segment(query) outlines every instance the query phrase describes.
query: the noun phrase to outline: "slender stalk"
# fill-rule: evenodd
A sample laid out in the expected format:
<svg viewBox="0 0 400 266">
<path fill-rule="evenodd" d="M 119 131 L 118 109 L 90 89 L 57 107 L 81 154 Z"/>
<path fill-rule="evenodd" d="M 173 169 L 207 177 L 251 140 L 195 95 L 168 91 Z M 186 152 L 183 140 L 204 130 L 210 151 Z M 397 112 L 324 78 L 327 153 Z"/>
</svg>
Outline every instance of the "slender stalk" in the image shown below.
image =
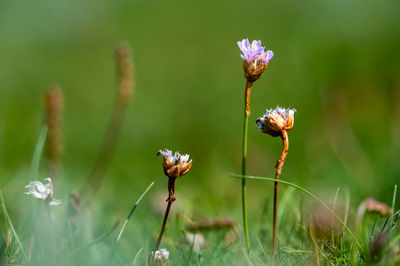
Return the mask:
<svg viewBox="0 0 400 266">
<path fill-rule="evenodd" d="M 166 225 L 170 211 L 171 206 L 174 201 L 176 200 L 175 193 L 175 178 L 169 178 L 168 185 L 169 192 L 169 196 L 167 200 L 168 203 L 164 218 L 162 226 L 159 237 L 157 241 L 156 247 L 155 251 L 159 250 L 159 248 L 161 244 L 162 238 L 164 234 Z"/>
<path fill-rule="evenodd" d="M 286 130 L 282 130 L 281 139 L 282 137 L 283 144 L 283 148 L 282 153 L 276 164 L 276 169 L 275 180 L 279 180 L 279 176 L 280 176 L 283 165 L 288 152 L 289 146 L 289 141 L 288 136 Z M 278 189 L 278 183 L 279 182 L 275 181 L 274 186 L 274 199 L 273 220 L 273 235 L 272 250 L 271 261 L 271 265 L 274 265 L 275 254 L 276 236 L 277 213 L 277 209 Z"/>
<path fill-rule="evenodd" d="M 3 214 L 7 219 L 9 226 L 12 232 L 13 233 L 17 243 L 25 259 L 29 258 L 28 257 L 26 252 L 20 239 L 17 234 L 10 217 L 6 208 L 4 199 L 2 191 L 0 189 L 0 197 L 3 213 Z"/>
<path fill-rule="evenodd" d="M 351 236 L 356 244 L 358 248 L 362 248 L 361 244 L 355 235 L 339 216 L 323 201 L 311 192 L 300 186 L 290 182 L 282 180 L 277 180 L 273 178 L 264 177 L 252 176 L 245 176 L 237 174 L 230 174 L 232 177 L 249 179 L 258 180 L 262 180 L 276 182 L 285 184 L 293 187 L 303 192 L 315 200 L 328 210 L 344 227 L 346 230 Z"/>
<path fill-rule="evenodd" d="M 250 115 L 250 95 L 252 86 L 252 82 L 248 81 L 246 83 L 245 98 L 244 119 L 243 130 L 242 163 L 242 175 L 246 175 L 246 168 L 247 150 L 247 146 L 248 124 L 248 119 Z M 242 201 L 243 223 L 243 227 L 245 240 L 247 251 L 250 251 L 250 244 L 248 231 L 247 214 L 247 208 L 246 185 L 246 179 L 242 179 Z"/>
<path fill-rule="evenodd" d="M 133 76 L 133 63 L 132 65 L 130 46 L 127 44 L 122 44 L 117 49 L 116 54 L 118 85 L 117 94 L 110 122 L 109 123 L 104 141 L 95 165 L 93 170 L 80 194 L 83 195 L 90 193 L 95 194 L 100 188 L 107 170 L 112 158 L 118 142 L 121 133 L 126 111 L 132 97 L 134 83 Z"/>
<path fill-rule="evenodd" d="M 142 194 L 136 202 L 132 208 L 124 223 L 122 228 L 117 238 L 117 242 L 119 241 L 126 226 L 133 213 L 137 207 L 140 202 L 150 189 L 153 185 L 154 185 L 155 181 L 153 181 Z"/>
<path fill-rule="evenodd" d="M 332 215 L 331 220 L 331 238 L 333 246 L 335 244 L 334 231 L 334 218 Z M 336 191 L 333 203 L 332 210 L 335 211 L 336 203 L 339 191 L 339 186 Z"/>
<path fill-rule="evenodd" d="M 393 225 L 394 227 L 393 223 L 393 219 L 395 215 L 395 205 L 397 193 L 397 185 L 394 186 L 394 191 L 392 201 L 392 206 L 391 204 L 392 210 L 392 214 L 390 215 L 389 222 L 389 227 L 388 231 L 389 235 L 389 239 L 391 238 L 392 230 Z"/>
<path fill-rule="evenodd" d="M 313 243 L 314 248 L 316 256 L 316 265 L 319 266 L 320 264 L 319 258 L 319 254 L 318 247 L 315 235 L 313 229 L 312 231 L 312 226 L 313 225 L 309 224 L 309 229 L 310 237 Z"/>
<path fill-rule="evenodd" d="M 48 130 L 48 126 L 44 126 L 41 131 L 37 142 L 35 146 L 34 152 L 31 164 L 30 171 L 30 179 L 34 180 L 38 178 L 39 168 L 41 156 L 46 139 Z"/>
<path fill-rule="evenodd" d="M 44 95 L 44 101 L 46 120 L 46 124 L 48 128 L 48 135 L 46 140 L 47 156 L 47 160 L 49 164 L 51 171 L 52 175 L 55 179 L 58 175 L 62 165 L 63 144 L 62 129 L 62 123 L 63 101 L 63 94 L 61 88 L 57 85 L 53 85 Z"/>
</svg>

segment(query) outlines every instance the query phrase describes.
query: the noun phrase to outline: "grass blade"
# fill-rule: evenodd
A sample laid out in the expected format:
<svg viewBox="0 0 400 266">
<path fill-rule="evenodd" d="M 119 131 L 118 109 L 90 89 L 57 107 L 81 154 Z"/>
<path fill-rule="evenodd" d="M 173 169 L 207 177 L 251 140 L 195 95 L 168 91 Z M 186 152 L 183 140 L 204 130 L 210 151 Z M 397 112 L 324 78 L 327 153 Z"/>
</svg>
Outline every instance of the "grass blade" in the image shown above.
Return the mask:
<svg viewBox="0 0 400 266">
<path fill-rule="evenodd" d="M 140 248 L 142 249 L 139 249 L 135 256 L 133 261 L 132 264 L 134 266 L 138 265 L 137 262 L 139 256 L 142 252 L 144 249 L 145 248 Z"/>
<path fill-rule="evenodd" d="M 44 126 L 41 131 L 37 142 L 35 147 L 33 156 L 31 164 L 30 173 L 30 177 L 31 179 L 35 179 L 38 177 L 39 167 L 41 156 L 45 143 L 48 129 L 47 126 Z"/>
<path fill-rule="evenodd" d="M 104 233 L 99 236 L 94 240 L 88 244 L 71 252 L 69 255 L 70 256 L 76 255 L 76 254 L 81 252 L 93 246 L 102 241 L 114 232 L 114 231 L 118 226 L 120 222 L 120 220 L 117 220 L 109 231 Z"/>
<path fill-rule="evenodd" d="M 390 216 L 389 223 L 389 234 L 390 234 L 393 224 L 393 220 L 395 213 L 395 206 L 397 191 L 397 185 L 395 185 L 394 188 L 393 196 L 392 201 L 392 215 Z M 390 239 L 390 236 L 389 237 Z"/>
<path fill-rule="evenodd" d="M 20 240 L 13 225 L 10 217 L 9 216 L 8 212 L 6 208 L 2 191 L 0 189 L 0 198 L 3 212 L 5 217 L 7 218 L 9 225 L 10 228 L 13 233 L 18 245 L 20 248 L 26 260 L 28 258 L 21 241 Z"/>
<path fill-rule="evenodd" d="M 312 227 L 310 223 L 309 226 L 309 231 L 310 237 L 312 241 L 314 247 L 316 258 L 316 265 L 319 266 L 320 264 L 319 255 L 319 251 L 317 243 L 316 237 L 313 230 L 312 231 Z"/>
<path fill-rule="evenodd" d="M 124 231 L 126 226 L 132 215 L 135 210 L 140 202 L 143 198 L 148 192 L 153 185 L 154 185 L 155 181 L 153 181 L 142 194 L 138 199 L 132 208 L 124 223 L 124 224 L 117 238 L 117 242 L 119 241 Z"/>
<path fill-rule="evenodd" d="M 244 176 L 237 174 L 229 174 L 233 177 L 237 178 L 241 178 L 257 180 L 264 180 L 266 181 L 277 182 L 291 186 L 303 192 L 318 202 L 328 210 L 345 228 L 352 237 L 359 248 L 363 248 L 362 247 L 360 243 L 354 234 L 350 229 L 336 213 L 323 201 L 315 195 L 309 191 L 305 189 L 300 186 L 290 182 L 282 180 L 276 180 L 273 178 L 254 176 Z"/>
<path fill-rule="evenodd" d="M 332 230 L 331 232 L 332 244 L 335 244 L 334 233 L 334 220 L 333 215 L 331 221 Z M 335 211 L 336 203 L 339 191 L 339 186 L 336 191 L 332 207 L 332 211 L 334 212 Z"/>
</svg>

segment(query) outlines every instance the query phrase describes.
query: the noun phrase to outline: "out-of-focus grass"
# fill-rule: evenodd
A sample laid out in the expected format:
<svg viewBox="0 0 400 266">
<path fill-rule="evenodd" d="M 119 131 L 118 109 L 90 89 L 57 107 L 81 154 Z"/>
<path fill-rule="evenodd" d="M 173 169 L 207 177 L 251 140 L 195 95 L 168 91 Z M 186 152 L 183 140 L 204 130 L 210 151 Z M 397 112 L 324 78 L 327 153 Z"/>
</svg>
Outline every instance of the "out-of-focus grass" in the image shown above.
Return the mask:
<svg viewBox="0 0 400 266">
<path fill-rule="evenodd" d="M 0 174 L 0 184 L 5 196 L 8 208 L 18 229 L 28 226 L 33 216 L 31 204 L 23 193 L 23 187 L 28 181 L 31 158 L 43 121 L 41 95 L 54 81 L 61 85 L 65 95 L 64 129 L 65 141 L 64 168 L 56 187 L 56 194 L 66 202 L 70 191 L 81 187 L 93 167 L 112 110 L 115 82 L 113 50 L 122 39 L 132 43 L 135 68 L 136 85 L 133 102 L 128 111 L 122 135 L 104 185 L 84 222 L 89 223 L 85 235 L 93 238 L 109 228 L 116 218 L 125 218 L 134 201 L 150 181 L 157 177 L 157 185 L 134 215 L 140 217 L 130 229 L 129 225 L 120 245 L 133 256 L 159 228 L 162 219 L 149 209 L 159 191 L 167 198 L 166 178 L 162 177 L 161 161 L 154 154 L 159 148 L 168 148 L 191 154 L 194 163 L 192 172 L 177 182 L 178 209 L 193 218 L 228 216 L 240 223 L 240 181 L 228 177 L 227 172 L 239 172 L 242 109 L 244 78 L 236 41 L 243 38 L 260 39 L 276 54 L 262 78 L 254 85 L 249 133 L 248 174 L 271 176 L 281 148 L 279 141 L 259 133 L 251 123 L 267 108 L 281 105 L 297 109 L 294 129 L 290 133 L 290 150 L 281 178 L 309 187 L 327 201 L 332 201 L 337 187 L 351 191 L 351 217 L 357 205 L 367 196 L 374 196 L 389 204 L 393 187 L 400 175 L 400 166 L 397 161 L 400 147 L 400 24 L 398 20 L 400 4 L 397 0 L 383 3 L 349 1 L 317 2 L 232 1 L 97 1 L 40 2 L 4 0 L 0 4 Z M 263 202 L 267 200 L 265 224 L 270 222 L 272 185 L 249 182 L 249 218 L 254 240 Z M 170 228 L 177 224 L 175 230 L 166 231 L 175 241 L 179 239 L 180 223 L 172 218 Z M 43 161 L 38 175 L 45 177 L 49 172 Z M 290 230 L 295 217 L 282 215 L 289 220 L 286 230 Z M 240 258 L 243 254 L 239 247 L 235 254 Z M 339 192 L 338 203 L 344 197 Z M 62 213 L 62 207 L 55 211 Z"/>
</svg>

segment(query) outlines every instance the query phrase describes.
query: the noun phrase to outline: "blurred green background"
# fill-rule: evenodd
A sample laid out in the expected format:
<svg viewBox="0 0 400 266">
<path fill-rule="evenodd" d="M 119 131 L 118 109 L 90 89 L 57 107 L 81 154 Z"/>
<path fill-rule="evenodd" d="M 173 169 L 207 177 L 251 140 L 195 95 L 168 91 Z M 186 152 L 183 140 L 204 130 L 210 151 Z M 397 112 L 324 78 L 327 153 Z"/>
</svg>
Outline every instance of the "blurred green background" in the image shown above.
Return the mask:
<svg viewBox="0 0 400 266">
<path fill-rule="evenodd" d="M 157 149 L 166 148 L 190 154 L 193 159 L 192 171 L 177 183 L 177 197 L 188 204 L 189 215 L 208 217 L 222 215 L 232 217 L 240 224 L 240 181 L 227 176 L 229 172 L 240 172 L 241 166 L 242 115 L 245 82 L 240 55 L 236 42 L 244 38 L 262 40 L 263 44 L 275 54 L 262 78 L 254 84 L 251 98 L 252 114 L 250 118 L 248 154 L 248 174 L 273 177 L 275 163 L 281 151 L 281 140 L 259 133 L 255 126 L 256 118 L 277 105 L 296 108 L 295 127 L 289 132 L 290 148 L 281 178 L 304 186 L 329 201 L 338 187 L 351 190 L 351 204 L 355 208 L 364 197 L 372 196 L 387 203 L 391 201 L 393 186 L 400 178 L 400 1 L 395 1 L 214 1 L 143 1 L 76 1 L 27 1 L 1 0 L 0 8 L 0 184 L 8 199 L 12 198 L 15 205 L 25 200 L 23 185 L 27 184 L 31 158 L 44 119 L 41 95 L 55 82 L 62 87 L 65 98 L 64 123 L 65 157 L 58 198 L 66 199 L 68 191 L 80 188 L 93 167 L 107 127 L 115 97 L 116 83 L 114 52 L 116 46 L 123 40 L 130 42 L 133 49 L 136 83 L 133 100 L 128 110 L 122 134 L 103 187 L 97 196 L 102 210 L 107 211 L 112 219 L 125 217 L 133 203 L 151 181 L 157 177 L 156 188 L 150 193 L 149 200 L 159 190 L 167 196 L 166 178 L 162 177 L 161 159 L 156 157 Z M 249 217 L 256 217 L 264 200 L 271 197 L 272 187 L 269 183 L 249 182 Z M 42 160 L 41 176 L 45 177 L 50 173 Z M 157 220 L 152 230 L 157 231 L 161 221 Z M 138 209 L 143 214 L 147 209 Z"/>
</svg>

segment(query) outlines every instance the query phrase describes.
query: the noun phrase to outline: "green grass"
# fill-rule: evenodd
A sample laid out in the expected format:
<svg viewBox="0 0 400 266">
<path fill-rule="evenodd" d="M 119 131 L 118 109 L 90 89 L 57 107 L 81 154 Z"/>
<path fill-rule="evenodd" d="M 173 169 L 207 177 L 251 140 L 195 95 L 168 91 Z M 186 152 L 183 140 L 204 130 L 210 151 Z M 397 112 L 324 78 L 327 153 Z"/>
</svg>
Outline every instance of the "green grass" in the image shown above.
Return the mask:
<svg viewBox="0 0 400 266">
<path fill-rule="evenodd" d="M 85 234 L 84 231 L 93 230 L 90 224 L 97 222 L 101 224 L 88 208 L 79 214 L 78 223 L 73 223 L 67 213 L 57 212 L 58 217 L 54 218 L 44 215 L 44 202 L 39 202 L 37 216 L 27 217 L 33 224 L 37 218 L 35 231 L 27 232 L 25 227 L 19 227 L 24 237 L 20 239 L 9 215 L 1 191 L 0 196 L 5 219 L 3 235 L 2 260 L 10 264 L 21 263 L 46 265 L 63 264 L 82 264 L 123 265 L 127 264 L 142 265 L 147 263 L 147 257 L 155 240 L 155 232 L 136 232 L 134 239 L 127 239 L 118 244 L 127 222 L 138 205 L 154 184 L 153 181 L 137 200 L 117 238 L 118 220 L 112 227 L 103 225 L 97 235 Z M 306 194 L 325 208 L 341 223 L 340 227 L 346 231 L 325 228 L 328 237 L 324 237 L 321 232 L 317 232 L 317 238 L 308 237 L 308 228 L 313 221 L 296 217 L 295 209 L 302 211 L 304 203 L 292 190 L 286 190 L 279 204 L 278 251 L 276 264 L 307 264 L 314 263 L 317 251 L 322 265 L 329 264 L 340 265 L 367 264 L 380 261 L 389 264 L 394 264 L 397 258 L 390 255 L 391 249 L 396 246 L 399 239 L 397 224 L 400 212 L 396 212 L 386 219 L 367 213 L 360 231 L 364 237 L 359 240 L 341 217 L 319 197 L 302 187 L 280 179 L 278 182 L 292 187 Z M 241 233 L 231 229 L 222 229 L 215 231 L 198 232 L 206 241 L 200 249 L 194 250 L 194 242 L 183 241 L 186 235 L 181 217 L 177 216 L 169 223 L 163 246 L 171 252 L 170 265 L 268 265 L 270 248 L 268 240 L 271 236 L 271 225 L 263 221 L 256 226 L 251 227 L 251 252 L 247 253 Z M 379 246 L 380 250 L 374 249 L 376 233 L 386 234 L 387 230 L 391 232 L 385 242 Z M 153 220 L 151 224 L 162 220 L 160 215 L 157 220 L 153 215 L 145 215 L 135 218 L 141 222 Z M 34 157 L 40 155 L 45 131 L 42 131 L 35 149 Z M 248 181 L 263 181 L 276 182 L 273 178 L 245 176 Z M 5 243 L 8 227 L 12 231 L 12 240 Z M 394 188 L 392 206 L 394 211 L 397 187 Z M 338 189 L 333 200 L 338 201 Z M 143 243 L 136 247 L 128 243 Z M 242 175 L 232 174 L 233 177 L 242 178 Z M 41 158 L 34 158 L 33 161 L 39 162 Z M 29 258 L 26 249 L 30 249 Z M 127 253 L 127 249 L 136 251 Z M 290 203 L 292 210 L 288 207 Z"/>
</svg>

